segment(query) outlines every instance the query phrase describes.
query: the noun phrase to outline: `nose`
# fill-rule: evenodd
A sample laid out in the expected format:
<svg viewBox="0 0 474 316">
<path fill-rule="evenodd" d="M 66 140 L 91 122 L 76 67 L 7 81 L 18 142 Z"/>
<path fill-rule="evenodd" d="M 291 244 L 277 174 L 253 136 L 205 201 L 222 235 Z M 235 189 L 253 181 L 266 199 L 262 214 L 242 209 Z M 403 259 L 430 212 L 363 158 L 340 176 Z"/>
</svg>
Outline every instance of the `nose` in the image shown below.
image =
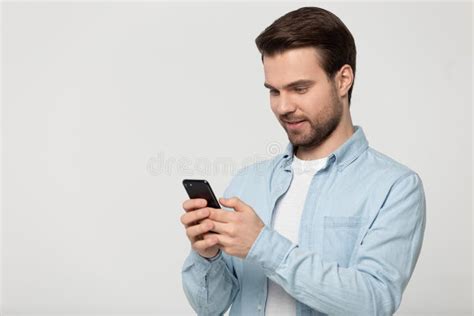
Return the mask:
<svg viewBox="0 0 474 316">
<path fill-rule="evenodd" d="M 286 115 L 286 114 L 294 112 L 296 110 L 296 106 L 292 99 L 285 93 L 280 93 L 280 94 L 276 100 L 275 101 L 274 99 L 276 112 L 280 115 Z"/>
</svg>

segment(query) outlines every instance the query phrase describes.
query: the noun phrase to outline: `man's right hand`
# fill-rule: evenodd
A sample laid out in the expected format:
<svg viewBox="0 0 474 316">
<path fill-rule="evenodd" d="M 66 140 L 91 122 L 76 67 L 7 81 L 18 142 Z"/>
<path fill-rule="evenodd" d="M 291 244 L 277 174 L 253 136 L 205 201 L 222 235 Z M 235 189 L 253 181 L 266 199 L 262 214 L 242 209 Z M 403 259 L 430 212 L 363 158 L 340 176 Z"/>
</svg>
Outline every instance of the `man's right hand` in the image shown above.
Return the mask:
<svg viewBox="0 0 474 316">
<path fill-rule="evenodd" d="M 215 233 L 210 233 L 208 232 L 214 228 L 212 221 L 206 219 L 210 213 L 210 208 L 206 208 L 207 202 L 205 199 L 189 199 L 184 201 L 182 206 L 186 213 L 181 216 L 181 222 L 185 227 L 187 236 L 191 243 L 192 248 L 202 256 L 208 258 L 214 257 L 219 251 L 218 239 L 212 235 Z"/>
</svg>

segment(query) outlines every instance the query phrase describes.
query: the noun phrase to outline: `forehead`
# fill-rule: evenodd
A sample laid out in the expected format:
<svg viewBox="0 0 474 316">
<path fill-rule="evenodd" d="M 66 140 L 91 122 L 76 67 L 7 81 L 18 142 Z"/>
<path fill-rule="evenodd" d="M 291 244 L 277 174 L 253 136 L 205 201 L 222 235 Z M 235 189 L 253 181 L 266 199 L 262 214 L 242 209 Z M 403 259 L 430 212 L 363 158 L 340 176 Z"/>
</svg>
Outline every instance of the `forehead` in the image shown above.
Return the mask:
<svg viewBox="0 0 474 316">
<path fill-rule="evenodd" d="M 320 56 L 314 47 L 305 47 L 303 48 L 296 48 L 284 51 L 283 53 L 278 53 L 272 56 L 264 56 L 264 65 L 265 81 L 275 87 L 279 87 L 291 82 L 302 79 L 309 79 L 318 80 L 326 77 L 324 70 L 320 67 Z"/>
</svg>

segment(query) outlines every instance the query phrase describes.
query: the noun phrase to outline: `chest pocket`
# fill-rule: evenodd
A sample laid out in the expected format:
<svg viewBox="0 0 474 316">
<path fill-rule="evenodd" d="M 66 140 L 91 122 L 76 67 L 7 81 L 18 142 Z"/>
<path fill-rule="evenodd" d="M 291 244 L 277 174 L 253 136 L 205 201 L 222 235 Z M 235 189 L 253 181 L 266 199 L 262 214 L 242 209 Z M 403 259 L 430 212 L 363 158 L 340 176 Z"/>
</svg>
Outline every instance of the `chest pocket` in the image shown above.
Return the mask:
<svg viewBox="0 0 474 316">
<path fill-rule="evenodd" d="M 323 223 L 323 261 L 336 262 L 343 267 L 348 267 L 350 258 L 355 248 L 355 244 L 361 228 L 365 222 L 366 218 L 359 216 L 324 216 Z"/>
</svg>

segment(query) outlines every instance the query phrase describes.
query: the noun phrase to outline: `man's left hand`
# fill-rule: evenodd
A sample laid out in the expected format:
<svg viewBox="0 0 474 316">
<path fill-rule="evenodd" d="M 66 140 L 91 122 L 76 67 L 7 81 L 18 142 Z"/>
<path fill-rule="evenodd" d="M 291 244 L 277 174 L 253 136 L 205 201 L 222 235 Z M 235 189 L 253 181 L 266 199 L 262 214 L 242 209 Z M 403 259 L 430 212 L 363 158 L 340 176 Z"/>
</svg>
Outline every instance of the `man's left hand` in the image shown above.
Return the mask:
<svg viewBox="0 0 474 316">
<path fill-rule="evenodd" d="M 211 221 L 213 226 L 212 230 L 218 234 L 206 234 L 203 238 L 217 238 L 221 250 L 230 255 L 245 258 L 259 234 L 265 225 L 252 208 L 237 197 L 233 197 L 228 199 L 220 198 L 219 201 L 222 205 L 229 208 L 233 208 L 235 212 L 226 211 L 218 209 L 212 209 L 208 217 Z"/>
</svg>

